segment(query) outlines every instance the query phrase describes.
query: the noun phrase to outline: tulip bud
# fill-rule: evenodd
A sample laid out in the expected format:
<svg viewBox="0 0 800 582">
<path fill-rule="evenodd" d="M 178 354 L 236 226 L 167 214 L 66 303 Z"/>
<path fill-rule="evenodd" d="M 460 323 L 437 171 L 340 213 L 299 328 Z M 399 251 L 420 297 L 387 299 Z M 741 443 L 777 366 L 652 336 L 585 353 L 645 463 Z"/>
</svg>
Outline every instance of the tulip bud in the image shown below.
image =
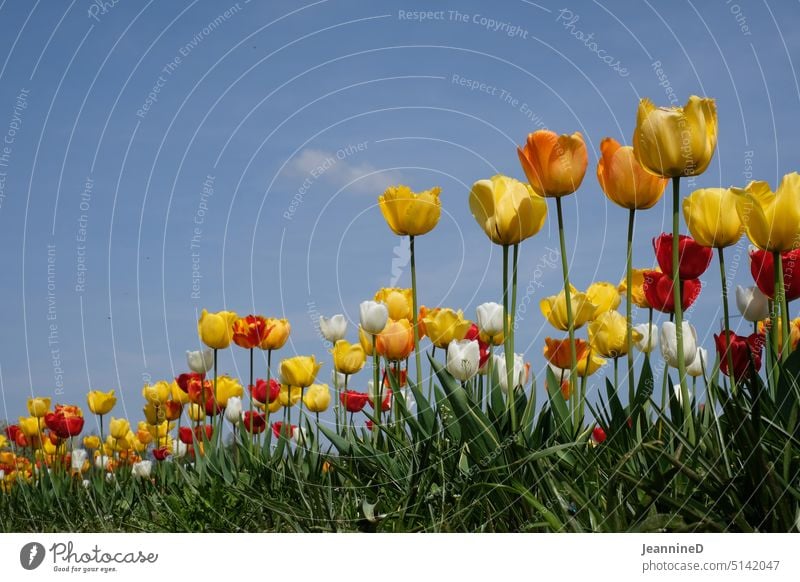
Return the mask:
<svg viewBox="0 0 800 582">
<path fill-rule="evenodd" d="M 643 353 L 651 353 L 658 345 L 658 329 L 655 323 L 643 323 L 632 327 L 640 335 L 640 339 L 634 341 L 636 348 Z"/>
<path fill-rule="evenodd" d="M 230 423 L 235 424 L 241 420 L 242 410 L 242 398 L 237 396 L 228 397 L 227 405 L 224 412 L 224 416 Z"/>
<path fill-rule="evenodd" d="M 477 324 L 480 331 L 488 336 L 495 336 L 504 332 L 503 317 L 503 306 L 497 303 L 492 302 L 488 302 L 477 306 Z"/>
<path fill-rule="evenodd" d="M 348 322 L 343 314 L 337 314 L 328 319 L 323 316 L 319 316 L 319 321 L 320 331 L 326 340 L 334 344 L 345 337 Z"/>
<path fill-rule="evenodd" d="M 470 380 L 477 373 L 478 369 L 480 354 L 479 345 L 476 340 L 453 340 L 448 346 L 446 367 L 449 373 L 455 378 L 463 382 Z"/>
<path fill-rule="evenodd" d="M 689 376 L 696 377 L 703 377 L 704 369 L 708 370 L 708 353 L 706 349 L 702 347 L 697 347 L 697 354 L 693 362 L 686 367 L 686 372 Z"/>
<path fill-rule="evenodd" d="M 360 323 L 365 332 L 373 335 L 382 332 L 386 325 L 388 320 L 388 309 L 385 304 L 369 300 L 360 303 Z"/>
<path fill-rule="evenodd" d="M 676 336 L 677 329 L 675 323 L 671 322 L 664 322 L 661 327 L 660 338 L 661 352 L 664 359 L 669 366 L 678 368 L 677 335 Z M 682 324 L 683 338 L 684 362 L 686 366 L 690 366 L 694 360 L 697 353 L 696 338 L 696 332 L 693 326 L 684 321 Z"/>
<path fill-rule="evenodd" d="M 760 321 L 769 317 L 769 310 L 768 299 L 757 286 L 743 287 L 737 285 L 736 292 L 736 300 L 739 311 L 746 320 L 752 322 Z"/>
<path fill-rule="evenodd" d="M 205 350 L 187 351 L 186 354 L 187 362 L 189 369 L 198 374 L 204 374 L 213 368 L 213 349 L 203 349 Z"/>
<path fill-rule="evenodd" d="M 152 466 L 152 462 L 148 460 L 145 460 L 134 463 L 132 466 L 132 473 L 135 478 L 144 479 L 149 479 L 151 474 Z"/>
<path fill-rule="evenodd" d="M 514 354 L 513 370 L 512 375 L 512 379 L 515 388 L 523 387 L 525 378 L 525 372 L 523 356 L 520 354 Z M 508 377 L 505 357 L 500 355 L 494 355 L 495 359 L 494 366 L 497 371 L 501 389 L 504 393 L 508 394 Z"/>
</svg>

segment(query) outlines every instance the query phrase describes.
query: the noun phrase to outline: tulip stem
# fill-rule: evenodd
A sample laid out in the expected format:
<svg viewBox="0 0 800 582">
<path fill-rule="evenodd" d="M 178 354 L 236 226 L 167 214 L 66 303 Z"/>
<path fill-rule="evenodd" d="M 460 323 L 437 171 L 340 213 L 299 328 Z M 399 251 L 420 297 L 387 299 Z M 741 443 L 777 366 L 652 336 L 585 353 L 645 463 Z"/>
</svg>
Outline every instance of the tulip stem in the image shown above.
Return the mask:
<svg viewBox="0 0 800 582">
<path fill-rule="evenodd" d="M 634 229 L 635 215 L 635 208 L 630 208 L 629 213 L 627 239 L 626 285 L 626 333 L 628 380 L 629 402 L 629 407 L 632 413 L 633 404 L 635 397 L 634 359 L 633 350 L 632 327 L 632 245 Z"/>
<path fill-rule="evenodd" d="M 374 384 L 373 388 L 374 407 L 376 418 L 376 424 L 378 425 L 373 432 L 373 439 L 376 447 L 378 444 L 378 438 L 379 432 L 378 427 L 381 423 L 382 407 L 382 382 L 380 382 L 379 373 L 379 356 L 375 347 L 377 342 L 377 335 L 373 334 L 372 338 L 373 346 L 373 380 Z"/>
<path fill-rule="evenodd" d="M 519 244 L 513 244 L 512 262 L 513 266 L 512 271 L 512 285 L 511 308 L 511 312 L 512 320 L 509 329 L 511 340 L 511 351 L 513 355 L 515 352 L 515 340 L 516 318 L 517 292 L 518 255 L 519 253 Z"/>
<path fill-rule="evenodd" d="M 725 336 L 725 352 L 728 370 L 728 375 L 730 379 L 730 386 L 731 392 L 735 392 L 736 388 L 736 382 L 734 373 L 733 360 L 731 345 L 732 340 L 731 335 L 729 319 L 728 292 L 726 272 L 724 258 L 724 250 L 721 246 L 718 250 L 718 254 L 720 269 L 721 284 L 723 303 L 724 332 Z"/>
<path fill-rule="evenodd" d="M 509 292 L 508 269 L 508 245 L 503 245 L 503 308 L 504 348 L 506 368 L 507 394 L 507 405 L 509 409 L 511 418 L 511 426 L 512 434 L 516 432 L 517 427 L 516 416 L 516 409 L 514 401 L 514 384 L 513 380 L 514 370 L 514 357 L 512 351 L 511 339 L 509 331 Z"/>
<path fill-rule="evenodd" d="M 418 310 L 416 276 L 415 253 L 415 237 L 409 234 L 410 257 L 412 288 L 412 321 L 414 337 L 415 367 L 416 365 L 416 382 L 419 387 L 421 378 L 421 358 L 419 350 Z"/>
<path fill-rule="evenodd" d="M 250 348 L 249 353 L 250 372 L 249 381 L 249 389 L 250 393 L 249 404 L 249 417 L 252 418 L 253 414 L 253 393 L 255 388 L 253 375 L 254 359 L 254 352 L 253 348 Z M 253 434 L 248 434 L 248 447 L 251 457 L 253 452 Z M 267 386 L 267 395 L 265 400 L 269 401 L 269 386 Z M 234 443 L 236 445 L 235 440 Z"/>
<path fill-rule="evenodd" d="M 773 252 L 773 256 L 774 270 L 776 274 L 775 298 L 776 304 L 780 305 L 781 315 L 781 332 L 782 338 L 781 361 L 785 361 L 791 351 L 789 321 L 788 304 L 785 289 L 784 275 L 782 261 L 782 256 L 780 252 Z"/>
<path fill-rule="evenodd" d="M 571 298 L 571 288 L 569 280 L 569 276 L 564 231 L 561 197 L 556 197 L 556 203 L 563 278 L 570 348 L 570 374 L 569 378 L 571 395 L 575 395 L 576 382 L 575 378 L 577 366 L 574 325 Z M 573 406 L 575 426 L 577 431 L 583 418 L 582 410 L 578 408 L 577 399 L 573 399 Z M 587 358 L 587 373 L 590 361 Z"/>
<path fill-rule="evenodd" d="M 679 246 L 680 216 L 680 177 L 673 177 L 673 192 L 672 273 L 672 280 L 675 318 L 678 373 L 678 380 L 682 397 L 682 404 L 684 415 L 684 424 L 687 430 L 690 443 L 695 444 L 695 436 L 694 425 L 691 413 L 691 405 L 688 387 L 686 383 L 686 370 L 683 337 L 683 321 L 681 291 L 681 282 L 679 274 L 680 261 Z"/>
</svg>

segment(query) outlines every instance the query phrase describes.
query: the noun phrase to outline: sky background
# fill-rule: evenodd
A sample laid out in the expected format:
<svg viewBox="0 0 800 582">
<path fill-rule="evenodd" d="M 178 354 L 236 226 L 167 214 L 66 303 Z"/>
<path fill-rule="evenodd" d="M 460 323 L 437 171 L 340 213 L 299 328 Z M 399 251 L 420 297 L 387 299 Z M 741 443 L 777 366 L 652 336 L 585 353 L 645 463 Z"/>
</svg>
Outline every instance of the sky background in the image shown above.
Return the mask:
<svg viewBox="0 0 800 582">
<path fill-rule="evenodd" d="M 580 191 L 564 200 L 571 278 L 580 289 L 597 280 L 619 281 L 624 273 L 626 212 L 605 199 L 595 177 L 599 143 L 606 135 L 630 144 L 638 99 L 647 96 L 660 105 L 683 104 L 692 93 L 717 99 L 720 144 L 709 169 L 683 190 L 744 184 L 753 177 L 776 186 L 782 175 L 798 169 L 800 91 L 793 61 L 800 53 L 797 2 L 668 1 L 472 2 L 238 1 L 113 2 L 1 0 L 0 5 L 0 141 L 0 294 L 0 367 L 1 417 L 17 418 L 31 394 L 84 404 L 87 389 L 118 390 L 118 414 L 140 418 L 142 383 L 185 372 L 185 350 L 197 348 L 196 320 L 201 308 L 288 317 L 292 325 L 291 341 L 278 356 L 314 353 L 326 362 L 319 377 L 329 383 L 332 364 L 316 327 L 317 316 L 344 313 L 351 321 L 348 338 L 356 339 L 358 304 L 384 285 L 411 286 L 406 249 L 385 225 L 375 200 L 387 185 L 402 182 L 417 190 L 441 185 L 443 210 L 439 227 L 417 241 L 420 303 L 461 308 L 470 319 L 481 302 L 500 301 L 500 256 L 468 213 L 470 184 L 499 172 L 524 179 L 515 150 L 530 131 L 546 127 L 560 133 L 582 132 L 589 148 L 589 168 Z M 545 228 L 521 247 L 518 340 L 541 379 L 543 337 L 560 335 L 542 317 L 537 304 L 562 286 L 554 206 Z M 719 276 L 715 262 L 703 277 L 704 289 L 690 317 L 709 351 L 721 316 Z M 668 203 L 637 215 L 634 264 L 652 266 L 651 237 L 671 228 Z M 728 251 L 729 274 L 735 283 L 751 285 L 745 240 Z M 220 371 L 247 377 L 246 352 L 235 347 L 220 355 Z M 438 11 L 434 18 L 418 21 L 414 11 Z M 369 371 L 355 377 L 355 388 L 365 389 Z"/>
</svg>

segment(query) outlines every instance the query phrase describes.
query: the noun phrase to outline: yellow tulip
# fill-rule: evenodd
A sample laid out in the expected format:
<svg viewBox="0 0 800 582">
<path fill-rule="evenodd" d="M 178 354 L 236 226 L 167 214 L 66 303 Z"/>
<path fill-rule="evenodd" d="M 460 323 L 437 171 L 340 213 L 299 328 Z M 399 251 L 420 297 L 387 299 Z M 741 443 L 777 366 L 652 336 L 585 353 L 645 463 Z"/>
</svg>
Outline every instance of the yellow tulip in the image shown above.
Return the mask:
<svg viewBox="0 0 800 582">
<path fill-rule="evenodd" d="M 332 350 L 334 367 L 338 372 L 348 375 L 354 374 L 361 370 L 365 364 L 366 360 L 366 355 L 363 347 L 359 344 L 352 344 L 346 340 L 338 340 Z"/>
<path fill-rule="evenodd" d="M 641 99 L 638 107 L 637 120 L 633 141 L 634 154 L 640 165 L 652 174 L 665 178 L 672 178 L 684 176 L 695 176 L 704 172 L 712 159 L 717 142 L 717 116 L 715 100 L 691 96 L 684 107 L 657 107 L 648 99 Z"/>
<path fill-rule="evenodd" d="M 746 229 L 748 237 L 754 245 L 763 250 L 775 252 L 783 252 L 796 249 L 800 246 L 800 174 L 793 172 L 784 176 L 776 192 L 772 192 L 767 182 L 759 181 L 750 182 L 744 189 L 733 188 L 737 201 L 736 206 L 738 214 Z"/>
<path fill-rule="evenodd" d="M 479 335 L 481 341 L 487 344 L 494 346 L 499 346 L 504 344 L 504 334 L 501 332 L 493 336 L 489 336 L 487 333 L 481 332 Z M 509 318 L 510 321 L 510 315 Z"/>
<path fill-rule="evenodd" d="M 720 188 L 708 188 L 697 190 L 683 200 L 683 207 L 684 217 L 692 237 L 701 245 L 706 247 L 721 248 L 731 246 L 737 243 L 742 235 L 744 228 L 737 211 L 737 196 L 732 190 Z"/>
<path fill-rule="evenodd" d="M 286 407 L 291 407 L 300 401 L 303 391 L 301 387 L 292 385 L 291 387 L 285 384 L 282 384 L 279 394 L 280 405 Z M 272 408 L 269 409 L 272 413 Z"/>
<path fill-rule="evenodd" d="M 596 310 L 593 317 L 596 318 L 600 315 L 606 312 L 616 310 L 622 301 L 618 290 L 616 286 L 609 282 L 594 282 L 586 289 L 586 296 L 589 301 L 597 306 Z"/>
<path fill-rule="evenodd" d="M 565 331 L 569 330 L 566 309 L 566 296 L 563 290 L 558 295 L 546 297 L 540 301 L 540 308 L 542 313 L 549 323 L 559 330 Z M 595 313 L 597 306 L 589 300 L 586 294 L 577 291 L 574 287 L 571 286 L 571 305 L 573 313 L 573 319 L 574 329 L 578 329 L 588 321 L 592 319 Z"/>
<path fill-rule="evenodd" d="M 655 205 L 663 195 L 668 180 L 653 175 L 642 168 L 634 155 L 633 146 L 622 146 L 612 138 L 604 138 L 601 143 L 601 156 L 598 162 L 597 171 L 598 180 L 606 196 L 614 203 L 624 208 L 631 209 L 648 209 Z"/>
<path fill-rule="evenodd" d="M 650 306 L 646 298 L 644 291 L 644 284 L 646 277 L 646 273 L 650 271 L 661 272 L 660 268 L 657 266 L 651 269 L 632 269 L 632 303 L 642 308 L 649 308 Z M 626 276 L 623 276 L 618 287 L 618 290 L 621 296 L 626 295 L 627 287 Z"/>
<path fill-rule="evenodd" d="M 8 446 L 8 439 L 4 436 L 6 435 L 0 435 L 0 449 L 2 449 Z"/>
<path fill-rule="evenodd" d="M 586 351 L 585 355 L 577 361 L 576 372 L 579 377 L 587 377 L 592 375 L 598 371 L 602 367 L 606 364 L 606 360 L 597 356 L 591 349 Z"/>
<path fill-rule="evenodd" d="M 152 384 L 145 384 L 142 390 L 142 396 L 147 402 L 156 406 L 160 406 L 169 399 L 171 392 L 171 388 L 169 383 L 163 380 L 162 380 Z"/>
<path fill-rule="evenodd" d="M 49 412 L 51 404 L 51 399 L 43 397 L 35 397 L 27 400 L 27 407 L 30 415 L 37 418 L 42 418 Z"/>
<path fill-rule="evenodd" d="M 91 435 L 83 438 L 83 445 L 85 449 L 94 450 L 99 449 L 100 445 L 100 438 L 96 435 Z"/>
<path fill-rule="evenodd" d="M 188 406 L 187 410 L 187 414 L 191 421 L 195 422 L 199 422 L 205 419 L 206 416 L 205 407 L 198 405 L 200 404 L 193 403 Z"/>
<path fill-rule="evenodd" d="M 287 319 L 267 318 L 266 328 L 271 330 L 261 342 L 260 347 L 263 350 L 277 350 L 283 347 L 288 339 L 291 331 L 291 326 Z"/>
<path fill-rule="evenodd" d="M 502 175 L 495 175 L 491 179 L 479 180 L 473 184 L 469 197 L 470 210 L 478 224 L 493 243 L 500 245 L 510 245 L 517 244 L 539 232 L 544 225 L 547 213 L 546 201 L 529 186 L 515 179 Z"/>
<path fill-rule="evenodd" d="M 373 356 L 373 338 L 371 334 L 367 334 L 359 324 L 359 341 L 363 350 L 364 350 L 366 356 Z"/>
<path fill-rule="evenodd" d="M 400 236 L 408 235 L 413 236 L 423 235 L 431 231 L 438 223 L 441 212 L 441 203 L 439 196 L 441 189 L 437 187 L 417 193 L 413 192 L 407 185 L 396 185 L 388 188 L 378 199 L 380 209 L 385 220 L 393 232 Z"/>
<path fill-rule="evenodd" d="M 151 425 L 146 422 L 140 421 L 138 424 L 136 435 L 137 440 L 143 444 L 147 445 L 153 441 L 154 435 L 151 431 Z"/>
<path fill-rule="evenodd" d="M 165 439 L 169 433 L 174 427 L 174 424 L 165 420 L 159 424 L 153 425 L 145 425 L 146 430 L 149 432 L 152 437 L 161 440 Z M 141 422 L 139 429 L 142 429 Z"/>
<path fill-rule="evenodd" d="M 413 328 L 409 320 L 403 319 L 396 321 L 389 319 L 387 324 L 383 331 L 377 335 L 376 344 L 377 353 L 391 361 L 400 361 L 404 360 L 413 352 L 414 344 Z"/>
<path fill-rule="evenodd" d="M 628 353 L 627 346 L 627 325 L 626 318 L 617 311 L 608 311 L 602 314 L 589 324 L 588 329 L 589 341 L 592 351 L 609 358 L 616 358 Z M 632 333 L 632 341 L 636 342 L 642 339 L 641 334 L 634 329 Z"/>
<path fill-rule="evenodd" d="M 327 384 L 312 384 L 306 391 L 303 397 L 303 401 L 307 409 L 311 412 L 317 413 L 325 411 L 329 406 L 331 397 L 330 390 Z"/>
<path fill-rule="evenodd" d="M 20 417 L 18 421 L 18 425 L 23 434 L 30 439 L 39 436 L 42 429 L 39 418 L 31 416 L 32 417 Z"/>
<path fill-rule="evenodd" d="M 389 318 L 396 320 L 405 318 L 410 320 L 413 308 L 412 289 L 390 288 L 382 288 L 374 295 L 374 300 L 385 304 L 388 310 Z"/>
<path fill-rule="evenodd" d="M 216 403 L 221 408 L 227 408 L 228 400 L 232 397 L 242 397 L 244 392 L 243 387 L 239 381 L 227 375 L 222 375 L 217 378 L 216 395 Z"/>
<path fill-rule="evenodd" d="M 103 415 L 107 414 L 112 410 L 116 403 L 115 391 L 113 390 L 106 393 L 95 390 L 87 393 L 87 402 L 89 410 L 96 415 Z"/>
<path fill-rule="evenodd" d="M 283 382 L 292 386 L 304 388 L 313 384 L 317 374 L 321 368 L 321 364 L 316 361 L 314 356 L 297 356 L 280 361 L 280 372 Z"/>
<path fill-rule="evenodd" d="M 439 348 L 446 349 L 451 342 L 455 340 L 463 340 L 472 325 L 470 321 L 465 319 L 461 310 L 455 311 L 449 308 L 433 309 L 426 313 L 423 321 L 427 335 L 435 346 Z"/>
<path fill-rule="evenodd" d="M 202 342 L 209 347 L 215 349 L 224 349 L 228 347 L 232 341 L 233 329 L 233 325 L 238 317 L 235 312 L 227 311 L 220 311 L 216 313 L 209 312 L 203 308 L 198 323 L 198 333 Z"/>
<path fill-rule="evenodd" d="M 147 422 L 151 424 L 156 424 L 164 420 L 166 415 L 164 408 L 152 403 L 147 403 L 143 408 L 143 414 Z"/>
<path fill-rule="evenodd" d="M 280 397 L 268 404 L 268 409 L 270 413 L 274 413 L 280 410 L 283 405 Z M 263 410 L 264 406 L 265 405 L 256 403 L 259 408 Z"/>
<path fill-rule="evenodd" d="M 571 194 L 579 188 L 585 175 L 588 163 L 587 149 L 581 133 L 576 132 L 571 135 L 559 135 L 549 130 L 538 130 L 529 134 L 525 145 L 518 149 L 519 160 L 531 186 L 538 195 L 545 197 L 559 197 Z"/>
<path fill-rule="evenodd" d="M 123 439 L 127 434 L 130 430 L 130 422 L 126 419 L 117 419 L 112 416 L 109 426 L 109 435 L 115 439 Z"/>
<path fill-rule="evenodd" d="M 170 384 L 170 388 L 171 396 L 172 400 L 176 401 L 183 406 L 189 402 L 189 398 L 188 393 L 184 392 L 179 386 L 175 380 Z"/>
</svg>

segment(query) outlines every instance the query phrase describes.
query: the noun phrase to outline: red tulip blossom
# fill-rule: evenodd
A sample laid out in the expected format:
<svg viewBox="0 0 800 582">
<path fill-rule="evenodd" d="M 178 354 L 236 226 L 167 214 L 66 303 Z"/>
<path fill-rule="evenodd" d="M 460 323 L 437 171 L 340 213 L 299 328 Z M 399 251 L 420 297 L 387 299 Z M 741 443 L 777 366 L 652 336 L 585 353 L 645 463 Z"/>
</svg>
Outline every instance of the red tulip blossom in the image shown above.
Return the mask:
<svg viewBox="0 0 800 582">
<path fill-rule="evenodd" d="M 382 401 L 381 410 L 385 412 L 391 409 L 392 393 L 391 388 L 386 387 L 382 392 L 383 399 Z M 375 403 L 372 401 L 370 401 L 370 405 L 375 409 Z"/>
<path fill-rule="evenodd" d="M 656 271 L 647 271 L 644 275 L 643 288 L 648 304 L 657 310 L 666 313 L 674 313 L 674 295 L 673 282 L 669 276 L 664 273 Z M 692 305 L 699 295 L 702 285 L 698 279 L 688 279 L 681 282 L 681 301 L 684 312 Z"/>
<path fill-rule="evenodd" d="M 385 388 L 391 387 L 391 381 L 390 376 L 396 380 L 399 387 L 405 387 L 407 384 L 407 370 L 395 370 L 390 367 L 385 370 L 383 377 L 383 384 Z"/>
<path fill-rule="evenodd" d="M 352 413 L 361 412 L 368 401 L 368 394 L 350 390 L 341 392 L 340 399 L 347 411 Z"/>
<path fill-rule="evenodd" d="M 479 328 L 476 323 L 472 323 L 469 329 L 465 335 L 464 339 L 477 341 L 479 345 L 479 363 L 478 368 L 481 369 L 487 363 L 489 356 L 489 344 L 481 340 Z"/>
<path fill-rule="evenodd" d="M 16 442 L 18 434 L 22 432 L 18 425 L 8 425 L 4 431 L 9 441 Z"/>
<path fill-rule="evenodd" d="M 713 249 L 701 246 L 691 237 L 684 235 L 679 235 L 679 278 L 682 280 L 697 279 L 706 271 L 713 256 Z M 673 246 L 673 234 L 663 233 L 661 235 L 653 239 L 653 245 L 658 263 L 663 273 L 672 276 L 673 270 L 672 258 Z"/>
<path fill-rule="evenodd" d="M 370 420 L 367 420 L 365 424 L 366 428 L 371 431 L 373 430 L 374 423 Z"/>
<path fill-rule="evenodd" d="M 213 381 L 204 378 L 198 374 L 189 380 L 187 387 L 187 393 L 191 402 L 197 404 L 201 404 L 205 398 L 206 401 L 214 395 Z"/>
<path fill-rule="evenodd" d="M 260 434 L 266 429 L 266 419 L 264 414 L 261 413 L 246 411 L 243 416 L 243 423 L 246 430 L 252 434 Z"/>
<path fill-rule="evenodd" d="M 603 428 L 598 426 L 593 429 L 591 438 L 593 442 L 597 444 L 601 444 L 608 438 Z"/>
<path fill-rule="evenodd" d="M 210 424 L 198 425 L 194 430 L 194 435 L 195 439 L 199 442 L 203 442 L 203 433 L 205 433 L 205 440 L 210 441 L 213 435 L 213 428 Z"/>
<path fill-rule="evenodd" d="M 766 251 L 755 249 L 750 252 L 750 266 L 751 274 L 758 288 L 769 298 L 774 298 L 774 287 L 775 279 L 773 253 Z M 782 253 L 782 262 L 784 282 L 784 289 L 787 301 L 791 301 L 800 297 L 800 248 Z"/>
<path fill-rule="evenodd" d="M 180 389 L 185 393 L 189 393 L 189 386 L 194 382 L 200 383 L 205 377 L 205 374 L 191 373 L 183 373 L 176 377 L 175 380 Z"/>
<path fill-rule="evenodd" d="M 731 338 L 729 346 L 733 367 L 733 378 L 738 381 L 749 377 L 754 372 L 759 372 L 761 365 L 761 354 L 764 338 L 763 334 L 755 333 L 748 336 L 741 336 L 731 332 L 714 335 L 717 352 L 720 360 L 720 370 L 727 376 L 732 376 L 728 365 L 727 338 Z"/>
<path fill-rule="evenodd" d="M 170 450 L 166 447 L 161 447 L 153 450 L 153 455 L 155 459 L 159 461 L 164 461 L 170 454 Z"/>
<path fill-rule="evenodd" d="M 272 424 L 272 430 L 273 434 L 276 438 L 280 437 L 282 432 L 287 439 L 291 439 L 297 425 L 286 425 L 284 428 L 284 423 L 281 421 L 277 421 Z"/>
<path fill-rule="evenodd" d="M 193 442 L 193 434 L 192 429 L 188 427 L 183 426 L 179 428 L 178 435 L 179 440 L 183 443 L 190 446 Z"/>
<path fill-rule="evenodd" d="M 80 410 L 78 407 L 69 405 L 56 405 L 54 412 L 47 413 L 44 418 L 46 425 L 54 435 L 61 439 L 65 439 L 76 436 L 83 430 L 84 424 L 84 419 Z"/>
<path fill-rule="evenodd" d="M 265 317 L 257 315 L 249 315 L 243 318 L 235 320 L 233 326 L 232 340 L 239 346 L 246 349 L 252 349 L 260 346 L 261 342 L 266 339 L 271 329 L 267 327 L 267 321 Z"/>
<path fill-rule="evenodd" d="M 280 391 L 280 384 L 276 379 L 272 378 L 268 382 L 263 379 L 257 379 L 255 386 L 251 385 L 248 387 L 252 398 L 256 401 L 262 404 L 266 403 L 267 393 L 269 393 L 269 403 L 274 402 L 279 397 Z"/>
<path fill-rule="evenodd" d="M 207 416 L 215 416 L 221 413 L 222 409 L 217 403 L 215 398 L 211 397 L 207 399 L 205 407 L 205 412 Z"/>
</svg>

